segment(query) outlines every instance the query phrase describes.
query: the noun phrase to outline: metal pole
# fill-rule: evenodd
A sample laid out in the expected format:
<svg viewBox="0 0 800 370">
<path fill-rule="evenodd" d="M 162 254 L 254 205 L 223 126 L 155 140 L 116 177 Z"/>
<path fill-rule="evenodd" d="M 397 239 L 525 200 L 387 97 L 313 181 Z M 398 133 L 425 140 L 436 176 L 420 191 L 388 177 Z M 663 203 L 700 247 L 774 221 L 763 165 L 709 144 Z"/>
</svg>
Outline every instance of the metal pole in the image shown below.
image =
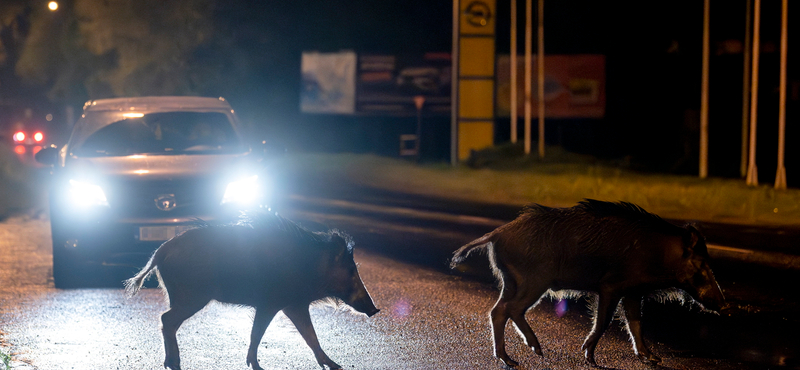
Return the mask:
<svg viewBox="0 0 800 370">
<path fill-rule="evenodd" d="M 424 106 L 425 100 L 425 95 L 418 95 L 413 98 L 417 114 L 416 146 L 416 159 L 418 163 L 421 159 L 421 138 L 422 116 L 422 111 Z"/>
<path fill-rule="evenodd" d="M 451 152 L 450 150 L 451 165 L 455 166 L 458 162 L 458 128 L 459 106 L 458 92 L 459 90 L 459 47 L 458 43 L 460 30 L 459 28 L 460 16 L 460 0 L 453 0 L 452 29 L 451 73 Z"/>
<path fill-rule="evenodd" d="M 761 0 L 755 0 L 754 8 L 753 33 L 753 44 L 751 88 L 750 130 L 749 143 L 749 154 L 748 169 L 746 179 L 746 185 L 758 186 L 758 180 L 756 162 L 756 142 L 757 120 L 757 104 L 760 43 L 760 8 Z"/>
<path fill-rule="evenodd" d="M 780 71 L 779 98 L 779 131 L 778 154 L 778 161 L 775 185 L 775 189 L 781 190 L 786 189 L 786 171 L 784 166 L 785 148 L 785 135 L 786 95 L 787 62 L 788 40 L 787 30 L 788 28 L 788 0 L 782 0 L 781 40 Z"/>
<path fill-rule="evenodd" d="M 518 140 L 517 134 L 518 112 L 517 92 L 518 88 L 517 83 L 518 76 L 517 75 L 517 6 L 517 0 L 511 0 L 511 12 L 510 41 L 510 110 L 510 117 L 511 143 L 516 143 Z"/>
<path fill-rule="evenodd" d="M 526 0 L 526 21 L 525 42 L 525 46 L 524 93 L 524 113 L 525 135 L 524 151 L 526 155 L 530 153 L 531 149 L 531 130 L 532 90 L 532 74 L 531 67 L 532 61 L 532 0 Z"/>
<path fill-rule="evenodd" d="M 544 0 L 538 0 L 538 25 L 537 32 L 538 36 L 537 49 L 538 58 L 537 59 L 538 75 L 537 79 L 538 85 L 538 127 L 539 135 L 538 146 L 539 158 L 544 158 L 545 154 L 545 109 L 544 88 L 545 84 L 544 67 L 545 63 L 544 46 L 544 29 L 543 25 L 544 17 Z"/>
<path fill-rule="evenodd" d="M 740 175 L 743 179 L 747 174 L 748 152 L 749 120 L 749 110 L 751 67 L 752 27 L 752 0 L 746 0 L 746 19 L 743 58 L 743 82 L 742 105 L 742 121 L 741 144 Z"/>
<path fill-rule="evenodd" d="M 699 178 L 706 178 L 708 174 L 708 105 L 709 83 L 709 70 L 710 28 L 709 24 L 710 18 L 710 0 L 704 0 L 703 35 L 702 66 L 701 103 L 700 131 Z"/>
</svg>

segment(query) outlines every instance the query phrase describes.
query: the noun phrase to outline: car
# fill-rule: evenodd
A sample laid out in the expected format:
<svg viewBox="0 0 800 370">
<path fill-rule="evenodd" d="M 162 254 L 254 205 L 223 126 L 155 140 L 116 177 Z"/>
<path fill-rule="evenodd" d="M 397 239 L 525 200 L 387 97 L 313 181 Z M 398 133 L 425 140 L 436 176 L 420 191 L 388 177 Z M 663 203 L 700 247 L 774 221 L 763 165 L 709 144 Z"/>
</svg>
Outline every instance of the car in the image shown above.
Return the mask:
<svg viewBox="0 0 800 370">
<path fill-rule="evenodd" d="M 5 142 L 11 146 L 16 154 L 27 161 L 27 157 L 33 163 L 33 156 L 41 149 L 54 142 L 55 136 L 53 135 L 54 119 L 53 114 L 41 109 L 36 110 L 30 107 L 22 107 L 14 104 L 2 106 L 0 110 L 0 135 Z"/>
<path fill-rule="evenodd" d="M 42 146 L 45 142 L 45 136 L 43 130 L 24 130 L 20 129 L 15 131 L 12 135 L 13 144 L 18 145 L 37 145 Z"/>
<path fill-rule="evenodd" d="M 233 222 L 242 211 L 269 208 L 271 183 L 266 164 L 269 153 L 260 143 L 248 144 L 236 114 L 228 102 L 222 98 L 166 96 L 95 99 L 86 103 L 81 117 L 75 124 L 68 142 L 61 147 L 52 146 L 37 152 L 36 161 L 53 167 L 49 194 L 49 209 L 53 246 L 53 280 L 57 288 L 82 286 L 97 276 L 103 276 L 103 269 L 119 267 L 131 272 L 141 268 L 160 244 L 186 230 L 203 224 Z"/>
</svg>

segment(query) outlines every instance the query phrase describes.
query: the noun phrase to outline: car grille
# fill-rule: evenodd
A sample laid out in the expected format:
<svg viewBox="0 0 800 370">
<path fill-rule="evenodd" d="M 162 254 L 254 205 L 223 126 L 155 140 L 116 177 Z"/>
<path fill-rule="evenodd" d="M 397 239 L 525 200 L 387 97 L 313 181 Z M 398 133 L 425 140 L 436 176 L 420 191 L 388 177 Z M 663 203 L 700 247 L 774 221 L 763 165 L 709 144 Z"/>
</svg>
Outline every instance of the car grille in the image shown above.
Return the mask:
<svg viewBox="0 0 800 370">
<path fill-rule="evenodd" d="M 127 180 L 118 182 L 109 188 L 107 195 L 110 207 L 115 214 L 125 217 L 175 217 L 199 215 L 208 213 L 218 209 L 224 190 L 224 184 L 212 179 L 194 179 L 138 181 Z M 170 198 L 174 195 L 174 208 L 167 210 L 159 209 L 156 205 L 156 199 L 160 197 Z"/>
</svg>

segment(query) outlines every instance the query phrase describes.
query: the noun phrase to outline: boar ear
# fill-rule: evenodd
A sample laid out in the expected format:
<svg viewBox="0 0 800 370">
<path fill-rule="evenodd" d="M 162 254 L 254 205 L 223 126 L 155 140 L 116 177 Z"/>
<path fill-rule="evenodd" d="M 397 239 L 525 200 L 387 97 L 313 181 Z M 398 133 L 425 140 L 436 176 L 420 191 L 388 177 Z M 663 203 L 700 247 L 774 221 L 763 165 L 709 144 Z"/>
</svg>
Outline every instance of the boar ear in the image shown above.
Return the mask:
<svg viewBox="0 0 800 370">
<path fill-rule="evenodd" d="M 688 224 L 685 228 L 688 232 L 688 234 L 684 236 L 684 257 L 687 257 L 692 254 L 699 254 L 707 257 L 707 249 L 705 243 L 705 239 L 698 229 L 692 224 Z"/>
<path fill-rule="evenodd" d="M 350 238 L 345 235 L 343 235 L 337 231 L 331 233 L 330 241 L 335 247 L 335 251 L 337 259 L 346 255 L 352 251 L 352 243 L 350 240 Z"/>
</svg>

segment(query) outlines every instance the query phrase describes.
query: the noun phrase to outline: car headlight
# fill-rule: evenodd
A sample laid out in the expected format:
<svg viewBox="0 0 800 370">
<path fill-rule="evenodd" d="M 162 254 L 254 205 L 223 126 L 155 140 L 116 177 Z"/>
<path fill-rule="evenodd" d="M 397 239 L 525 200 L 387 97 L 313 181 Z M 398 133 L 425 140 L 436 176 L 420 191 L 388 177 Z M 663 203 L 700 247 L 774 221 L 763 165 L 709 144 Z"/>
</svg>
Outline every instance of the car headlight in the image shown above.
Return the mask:
<svg viewBox="0 0 800 370">
<path fill-rule="evenodd" d="M 69 180 L 69 198 L 72 205 L 82 208 L 92 206 L 109 206 L 105 193 L 100 186 L 94 184 L 73 180 Z"/>
<path fill-rule="evenodd" d="M 256 175 L 232 182 L 227 185 L 221 204 L 226 204 L 230 203 L 242 205 L 252 204 L 259 200 L 263 194 L 262 188 L 257 175 Z"/>
</svg>

